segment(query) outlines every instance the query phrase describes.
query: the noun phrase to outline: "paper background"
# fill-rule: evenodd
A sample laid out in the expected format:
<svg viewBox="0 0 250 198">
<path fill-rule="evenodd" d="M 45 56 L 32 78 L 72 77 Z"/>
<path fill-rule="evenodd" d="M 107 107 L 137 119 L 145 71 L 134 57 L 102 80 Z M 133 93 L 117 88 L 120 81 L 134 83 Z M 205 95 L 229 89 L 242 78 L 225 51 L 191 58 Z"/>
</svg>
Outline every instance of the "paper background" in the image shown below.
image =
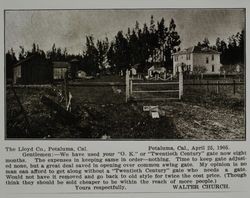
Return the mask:
<svg viewBox="0 0 250 198">
<path fill-rule="evenodd" d="M 19 198 L 26 197 L 30 197 L 34 198 L 39 197 L 68 197 L 72 198 L 79 197 L 159 197 L 184 197 L 189 198 L 214 197 L 221 198 L 238 197 L 245 198 L 250 196 L 250 178 L 248 178 L 248 182 L 243 186 L 237 186 L 237 182 L 235 185 L 239 190 L 233 192 L 223 193 L 209 192 L 211 193 L 164 193 L 160 192 L 138 193 L 114 193 L 110 194 L 100 193 L 75 193 L 61 194 L 59 191 L 52 194 L 48 194 L 43 191 L 39 192 L 32 192 L 32 187 L 29 194 L 15 191 L 15 189 L 10 191 L 4 185 L 4 170 L 3 163 L 6 156 L 4 147 L 12 145 L 25 145 L 29 146 L 46 145 L 64 145 L 68 146 L 73 145 L 84 145 L 95 151 L 102 149 L 113 151 L 120 150 L 142 148 L 147 148 L 147 145 L 167 145 L 169 146 L 178 144 L 187 145 L 196 145 L 217 144 L 224 141 L 138 141 L 93 141 L 75 140 L 69 141 L 59 140 L 55 141 L 41 140 L 24 140 L 4 140 L 4 104 L 5 102 L 4 93 L 4 14 L 3 9 L 96 9 L 100 8 L 104 9 L 117 8 L 185 8 L 246 8 L 246 19 L 250 18 L 249 14 L 250 4 L 248 1 L 238 0 L 201 0 L 155 1 L 149 1 L 139 0 L 135 1 L 131 0 L 124 1 L 118 0 L 109 1 L 99 0 L 100 1 L 94 0 L 90 1 L 76 0 L 69 1 L 63 0 L 44 0 L 40 1 L 30 0 L 8 0 L 0 0 L 0 43 L 1 68 L 0 77 L 1 81 L 0 85 L 1 93 L 0 101 L 1 113 L 1 130 L 0 137 L 1 165 L 0 170 L 1 174 L 0 193 L 0 197 L 15 197 Z M 249 124 L 249 118 L 247 115 L 246 119 L 247 141 L 239 141 L 223 142 L 230 144 L 232 148 L 240 148 L 249 151 L 250 145 L 248 132 Z M 249 31 L 248 33 L 249 19 L 246 22 L 246 74 L 247 98 L 249 97 L 248 88 L 248 80 L 249 68 L 247 67 L 249 50 Z M 247 114 L 248 112 L 248 103 L 246 100 L 247 106 Z M 248 164 L 250 164 L 249 157 L 248 159 Z M 146 190 L 150 190 L 148 186 Z"/>
</svg>

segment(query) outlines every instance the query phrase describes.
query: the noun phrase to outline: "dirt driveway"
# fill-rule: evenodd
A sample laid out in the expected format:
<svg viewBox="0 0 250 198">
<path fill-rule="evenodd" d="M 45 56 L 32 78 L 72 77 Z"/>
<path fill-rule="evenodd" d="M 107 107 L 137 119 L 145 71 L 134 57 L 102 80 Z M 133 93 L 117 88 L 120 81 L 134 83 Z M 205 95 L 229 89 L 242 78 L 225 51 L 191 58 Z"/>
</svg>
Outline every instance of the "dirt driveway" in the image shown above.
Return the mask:
<svg viewBox="0 0 250 198">
<path fill-rule="evenodd" d="M 174 102 L 167 105 L 163 105 L 161 108 L 165 110 L 169 114 L 173 116 L 176 128 L 178 132 L 183 139 L 202 140 L 241 140 L 245 138 L 245 128 L 244 111 L 235 111 L 223 108 L 215 107 L 205 107 L 182 102 Z"/>
</svg>

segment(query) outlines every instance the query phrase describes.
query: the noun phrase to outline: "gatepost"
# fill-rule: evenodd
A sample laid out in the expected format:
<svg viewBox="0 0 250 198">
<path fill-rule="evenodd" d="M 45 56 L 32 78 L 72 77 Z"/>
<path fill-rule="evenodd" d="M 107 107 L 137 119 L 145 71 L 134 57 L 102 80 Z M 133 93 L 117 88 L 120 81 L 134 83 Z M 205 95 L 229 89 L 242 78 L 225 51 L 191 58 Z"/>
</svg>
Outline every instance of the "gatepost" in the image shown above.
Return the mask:
<svg viewBox="0 0 250 198">
<path fill-rule="evenodd" d="M 180 67 L 179 76 L 179 99 L 182 99 L 183 93 L 183 74 L 182 67 Z"/>
<path fill-rule="evenodd" d="M 130 82 L 129 75 L 129 71 L 127 68 L 126 73 L 125 83 L 126 85 L 126 91 L 125 89 L 126 93 L 126 102 L 128 102 L 130 95 L 130 84 L 129 80 Z"/>
</svg>

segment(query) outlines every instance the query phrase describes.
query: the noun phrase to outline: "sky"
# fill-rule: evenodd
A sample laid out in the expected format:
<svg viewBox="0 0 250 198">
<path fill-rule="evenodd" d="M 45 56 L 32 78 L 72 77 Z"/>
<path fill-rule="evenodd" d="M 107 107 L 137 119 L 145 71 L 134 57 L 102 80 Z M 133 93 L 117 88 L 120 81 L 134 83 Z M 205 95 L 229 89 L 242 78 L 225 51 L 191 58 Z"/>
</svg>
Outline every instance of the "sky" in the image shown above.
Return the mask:
<svg viewBox="0 0 250 198">
<path fill-rule="evenodd" d="M 155 21 L 160 21 L 163 17 L 165 20 L 165 25 L 168 26 L 172 17 L 177 25 L 176 30 L 181 38 L 181 49 L 193 46 L 207 37 L 212 45 L 218 37 L 225 40 L 230 36 L 244 29 L 245 29 L 245 13 L 243 9 L 155 9 L 157 10 L 149 9 L 147 10 L 59 10 L 7 11 L 5 13 L 5 48 L 7 52 L 12 47 L 16 53 L 20 51 L 19 46 L 24 46 L 25 49 L 32 49 L 32 43 L 38 43 L 40 48 L 46 51 L 51 49 L 54 42 L 56 47 L 67 48 L 68 52 L 74 54 L 82 53 L 83 52 L 87 35 L 93 35 L 95 39 L 103 39 L 107 37 L 111 40 L 113 40 L 118 31 L 122 30 L 126 34 L 128 27 L 133 28 L 137 20 L 142 28 L 144 23 L 150 24 L 150 18 L 152 14 Z"/>
</svg>

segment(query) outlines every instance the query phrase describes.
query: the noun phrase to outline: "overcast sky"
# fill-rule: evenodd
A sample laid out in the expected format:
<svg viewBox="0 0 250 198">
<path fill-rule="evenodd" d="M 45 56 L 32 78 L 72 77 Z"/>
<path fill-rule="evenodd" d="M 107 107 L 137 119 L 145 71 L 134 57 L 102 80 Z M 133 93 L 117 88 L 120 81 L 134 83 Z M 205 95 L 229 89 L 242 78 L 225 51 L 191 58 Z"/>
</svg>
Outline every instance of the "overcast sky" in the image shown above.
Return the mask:
<svg viewBox="0 0 250 198">
<path fill-rule="evenodd" d="M 133 28 L 137 19 L 142 28 L 144 23 L 150 24 L 150 15 L 154 16 L 155 21 L 161 20 L 162 16 L 165 20 L 165 25 L 168 25 L 171 18 L 173 18 L 177 26 L 176 30 L 181 37 L 181 49 L 195 45 L 198 41 L 202 41 L 207 36 L 211 44 L 215 43 L 215 39 L 218 37 L 226 39 L 233 34 L 235 34 L 245 28 L 245 14 L 243 9 L 164 9 L 160 10 L 69 10 L 31 11 L 6 11 L 5 20 L 5 27 L 6 51 L 12 47 L 15 51 L 19 51 L 19 46 L 23 46 L 27 49 L 31 49 L 32 43 L 38 43 L 41 49 L 50 50 L 54 42 L 57 47 L 67 48 L 69 53 L 81 53 L 84 48 L 85 40 L 86 35 L 92 35 L 96 38 L 102 39 L 107 36 L 111 41 L 118 31 L 123 30 L 126 34 L 128 27 Z"/>
</svg>

